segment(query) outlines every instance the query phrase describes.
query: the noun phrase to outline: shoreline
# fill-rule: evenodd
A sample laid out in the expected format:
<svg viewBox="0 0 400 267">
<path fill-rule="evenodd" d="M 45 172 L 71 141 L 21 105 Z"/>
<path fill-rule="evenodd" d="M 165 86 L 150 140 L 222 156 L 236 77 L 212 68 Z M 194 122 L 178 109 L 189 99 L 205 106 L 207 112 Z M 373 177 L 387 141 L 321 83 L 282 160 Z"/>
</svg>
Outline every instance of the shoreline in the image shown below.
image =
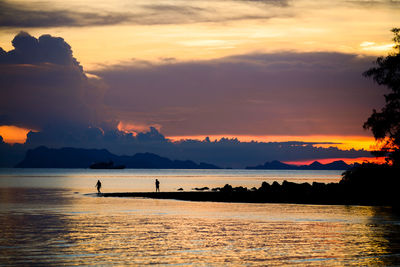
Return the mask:
<svg viewBox="0 0 400 267">
<path fill-rule="evenodd" d="M 264 181 L 259 188 L 254 187 L 249 190 L 245 187 L 240 186 L 236 187 L 227 184 L 223 187 L 212 188 L 211 191 L 208 187 L 196 188 L 200 191 L 157 192 L 145 192 L 105 193 L 98 196 L 107 197 L 140 197 L 162 199 L 171 199 L 191 201 L 236 202 L 237 203 L 282 203 L 305 204 L 328 205 L 352 205 L 375 206 L 390 206 L 400 210 L 400 196 L 399 192 L 400 184 L 399 174 L 400 174 L 399 168 L 390 168 L 387 166 L 372 164 L 364 164 L 359 167 L 354 168 L 347 171 L 343 174 L 343 178 L 337 183 L 327 183 L 314 182 L 311 184 L 306 182 L 302 183 L 289 182 L 285 179 L 281 184 L 275 181 L 271 184 Z"/>
<path fill-rule="evenodd" d="M 271 203 L 294 204 L 323 205 L 348 205 L 371 206 L 389 206 L 398 208 L 399 206 L 390 201 L 359 199 L 353 199 L 344 197 L 340 197 L 332 199 L 324 196 L 316 197 L 310 196 L 312 195 L 299 197 L 299 195 L 295 195 L 291 196 L 283 193 L 279 194 L 265 194 L 262 192 L 253 191 L 239 192 L 217 192 L 207 191 L 205 192 L 188 191 L 184 192 L 132 192 L 98 193 L 89 194 L 99 197 L 137 198 L 166 199 L 188 201 L 213 202 L 240 203 Z"/>
</svg>

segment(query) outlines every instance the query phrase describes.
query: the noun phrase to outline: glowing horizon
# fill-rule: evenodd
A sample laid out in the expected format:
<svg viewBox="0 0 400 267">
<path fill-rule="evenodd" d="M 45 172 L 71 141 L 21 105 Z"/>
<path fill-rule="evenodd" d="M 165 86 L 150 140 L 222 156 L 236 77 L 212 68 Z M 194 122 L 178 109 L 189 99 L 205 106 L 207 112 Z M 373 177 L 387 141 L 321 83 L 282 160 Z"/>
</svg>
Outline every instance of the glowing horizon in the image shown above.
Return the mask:
<svg viewBox="0 0 400 267">
<path fill-rule="evenodd" d="M 249 142 L 253 141 L 258 142 L 305 142 L 317 143 L 312 146 L 319 147 L 336 147 L 343 150 L 356 149 L 356 150 L 363 149 L 369 151 L 373 150 L 376 144 L 374 137 L 362 136 L 323 136 L 319 135 L 311 136 L 261 136 L 239 135 L 219 134 L 221 135 L 205 135 L 183 136 L 164 136 L 168 139 L 174 142 L 178 142 L 184 140 L 193 140 L 204 141 L 207 137 L 212 141 L 217 141 L 223 138 L 232 139 L 236 139 L 242 142 Z M 36 131 L 32 129 L 28 129 L 10 125 L 6 126 L 0 126 L 0 134 L 3 138 L 4 142 L 11 144 L 18 143 L 22 144 L 26 142 L 27 135 L 29 131 Z M 128 133 L 133 133 L 134 136 L 138 133 L 134 131 L 128 126 L 120 122 L 118 125 L 118 130 Z M 139 127 L 144 133 L 148 128 L 145 126 L 140 126 L 135 125 L 135 131 Z"/>
<path fill-rule="evenodd" d="M 259 136 L 237 135 L 197 135 L 193 136 L 165 136 L 173 141 L 177 142 L 181 140 L 187 140 L 189 139 L 202 141 L 206 138 L 209 137 L 211 141 L 218 140 L 222 138 L 237 139 L 240 141 L 245 142 L 257 141 L 258 142 L 288 142 L 292 141 L 307 142 L 318 143 L 312 146 L 319 147 L 337 147 L 344 150 L 355 149 L 363 149 L 369 151 L 373 150 L 375 145 L 375 140 L 373 137 L 363 136 L 323 136 L 319 135 L 309 136 Z"/>
<path fill-rule="evenodd" d="M 352 165 L 350 164 L 358 163 L 360 164 L 366 162 L 382 164 L 387 162 L 386 161 L 384 157 L 375 157 L 371 155 L 371 157 L 367 157 L 349 158 L 326 158 L 322 159 L 320 158 L 303 160 L 293 161 L 282 161 L 283 163 L 300 166 L 301 165 L 309 165 L 314 162 L 316 161 L 322 164 L 327 164 L 331 163 L 335 161 L 343 161 L 347 164 Z"/>
</svg>

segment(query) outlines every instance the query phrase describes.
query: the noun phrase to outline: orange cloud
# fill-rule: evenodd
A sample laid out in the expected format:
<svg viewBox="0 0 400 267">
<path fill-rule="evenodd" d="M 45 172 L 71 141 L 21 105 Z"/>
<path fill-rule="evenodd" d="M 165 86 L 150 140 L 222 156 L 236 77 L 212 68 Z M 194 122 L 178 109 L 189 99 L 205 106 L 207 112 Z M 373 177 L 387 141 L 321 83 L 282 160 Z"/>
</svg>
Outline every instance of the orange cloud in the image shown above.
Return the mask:
<svg viewBox="0 0 400 267">
<path fill-rule="evenodd" d="M 28 132 L 32 130 L 31 129 L 21 128 L 16 126 L 8 125 L 3 125 L 5 126 L 0 126 L 0 134 L 3 138 L 4 142 L 11 144 L 16 143 L 25 143 L 27 136 Z"/>
<path fill-rule="evenodd" d="M 135 136 L 138 132 L 144 132 L 148 131 L 150 127 L 154 127 L 155 128 L 159 131 L 161 127 L 160 125 L 155 125 L 141 124 L 128 122 L 124 121 L 120 121 L 117 126 L 118 130 L 127 133 L 131 133 Z"/>
</svg>

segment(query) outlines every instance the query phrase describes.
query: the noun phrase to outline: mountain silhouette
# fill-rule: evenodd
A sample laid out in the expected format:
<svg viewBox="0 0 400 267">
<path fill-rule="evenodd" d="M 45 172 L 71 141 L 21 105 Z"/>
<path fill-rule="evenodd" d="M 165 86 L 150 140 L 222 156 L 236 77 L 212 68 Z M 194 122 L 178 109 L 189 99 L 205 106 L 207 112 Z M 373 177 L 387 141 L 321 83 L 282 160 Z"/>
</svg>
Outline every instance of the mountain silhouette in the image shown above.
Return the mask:
<svg viewBox="0 0 400 267">
<path fill-rule="evenodd" d="M 252 166 L 246 167 L 246 169 L 267 169 L 265 170 L 271 169 L 278 170 L 282 169 L 289 170 L 345 170 L 349 169 L 352 165 L 349 165 L 344 162 L 345 161 L 339 160 L 327 164 L 323 164 L 317 161 L 315 161 L 312 163 L 308 165 L 300 165 L 300 166 L 282 163 L 283 162 L 277 161 L 267 162 L 262 165 Z"/>
<path fill-rule="evenodd" d="M 28 150 L 24 159 L 14 167 L 21 168 L 89 168 L 92 164 L 100 162 L 109 162 L 111 161 L 117 165 L 123 165 L 127 168 L 169 169 L 219 169 L 219 167 L 212 164 L 204 163 L 198 164 L 189 160 L 171 160 L 165 157 L 150 153 L 138 153 L 132 156 L 119 156 L 111 153 L 105 149 L 91 149 L 69 148 L 52 149 L 44 146 L 39 147 L 34 149 Z"/>
<path fill-rule="evenodd" d="M 190 160 L 174 160 L 151 153 L 140 153 L 130 156 L 125 155 L 119 156 L 111 153 L 105 149 L 62 148 L 58 149 L 48 148 L 43 146 L 27 151 L 24 159 L 14 167 L 21 168 L 88 168 L 93 164 L 105 162 L 112 162 L 116 165 L 120 165 L 129 168 L 158 169 L 221 169 L 217 166 L 212 164 L 202 162 L 198 164 Z M 346 170 L 352 166 L 340 160 L 327 164 L 322 164 L 316 160 L 309 165 L 302 165 L 300 166 L 288 164 L 274 160 L 276 161 L 267 162 L 262 165 L 252 166 L 246 167 L 246 169 L 260 169 L 283 170 Z"/>
<path fill-rule="evenodd" d="M 253 166 L 246 167 L 246 169 L 273 169 L 277 170 L 282 169 L 297 169 L 298 166 L 294 165 L 287 164 L 274 160 L 276 161 L 267 162 L 262 165 L 255 166 L 251 167 Z"/>
</svg>

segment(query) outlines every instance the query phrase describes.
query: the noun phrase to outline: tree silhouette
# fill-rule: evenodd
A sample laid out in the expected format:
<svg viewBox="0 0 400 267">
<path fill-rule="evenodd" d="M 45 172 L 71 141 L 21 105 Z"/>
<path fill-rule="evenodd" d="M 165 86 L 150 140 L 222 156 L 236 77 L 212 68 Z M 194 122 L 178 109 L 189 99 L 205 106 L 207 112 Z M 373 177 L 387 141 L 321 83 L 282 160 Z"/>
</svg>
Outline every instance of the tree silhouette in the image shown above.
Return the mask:
<svg viewBox="0 0 400 267">
<path fill-rule="evenodd" d="M 385 57 L 378 57 L 374 63 L 377 65 L 362 74 L 366 77 L 371 77 L 377 84 L 386 86 L 390 91 L 390 93 L 385 95 L 385 105 L 379 112 L 374 109 L 372 114 L 364 124 L 364 129 L 370 129 L 378 143 L 378 150 L 373 153 L 377 156 L 385 156 L 387 161 L 393 164 L 393 166 L 400 166 L 400 28 L 394 28 L 391 30 L 394 34 L 394 51 Z"/>
</svg>

